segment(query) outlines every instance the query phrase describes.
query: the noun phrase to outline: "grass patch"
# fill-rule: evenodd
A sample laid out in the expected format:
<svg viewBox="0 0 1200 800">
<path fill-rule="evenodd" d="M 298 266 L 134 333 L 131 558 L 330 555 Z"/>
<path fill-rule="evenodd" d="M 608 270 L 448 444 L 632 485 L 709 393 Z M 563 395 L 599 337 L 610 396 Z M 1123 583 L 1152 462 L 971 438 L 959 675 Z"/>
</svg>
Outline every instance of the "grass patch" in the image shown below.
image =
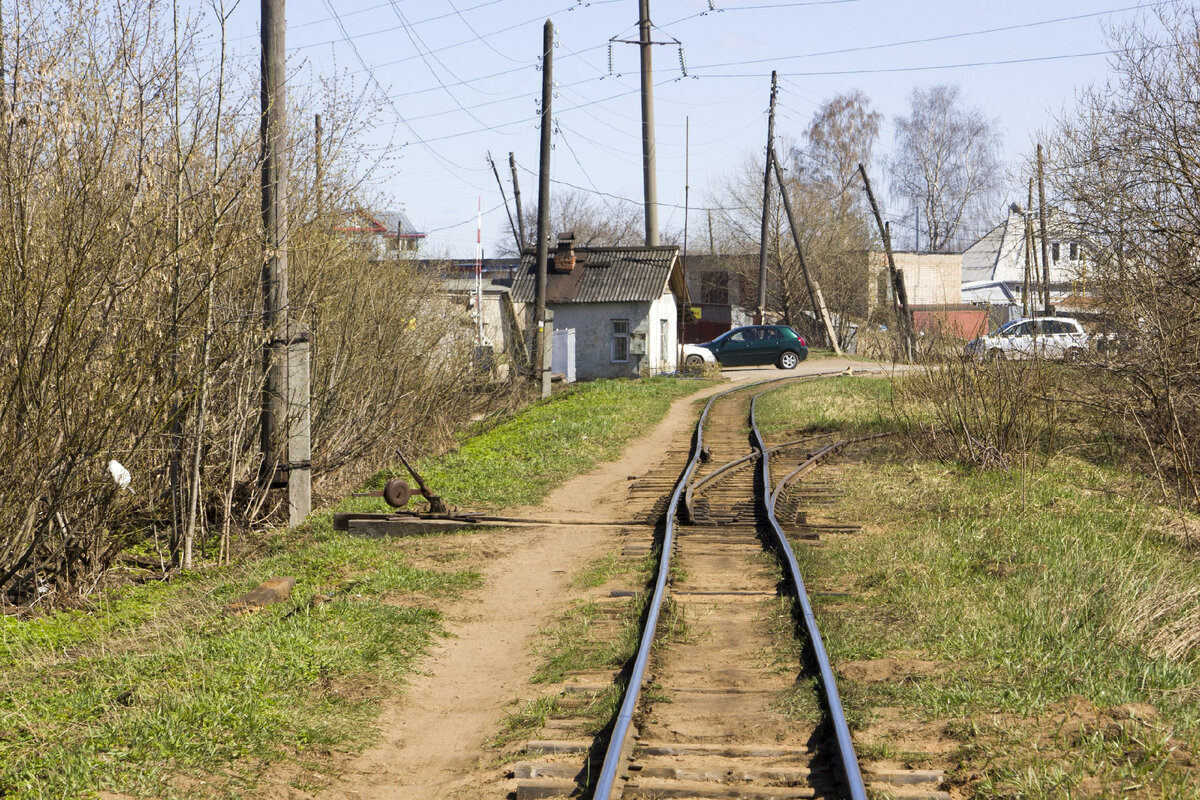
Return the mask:
<svg viewBox="0 0 1200 800">
<path fill-rule="evenodd" d="M 180 797 L 179 775 L 203 777 L 211 791 L 252 787 L 251 768 L 211 777 L 224 766 L 273 760 L 317 746 L 362 742 L 362 732 L 377 711 L 374 700 L 411 671 L 413 659 L 444 631 L 431 600 L 456 596 L 479 583 L 478 573 L 468 570 L 442 572 L 413 568 L 398 543 L 333 535 L 325 515 L 297 533 L 293 544 L 251 565 L 184 575 L 168 584 L 137 586 L 110 593 L 91 612 L 65 612 L 26 622 L 0 616 L 0 796 L 25 798 L 94 796 L 101 788 L 139 796 Z M 251 616 L 221 616 L 220 607 L 267 577 L 284 574 L 298 577 L 292 599 Z M 314 594 L 332 595 L 332 601 L 310 605 Z"/>
<path fill-rule="evenodd" d="M 866 435 L 893 429 L 888 410 L 891 397 L 891 384 L 889 380 L 876 378 L 843 377 L 833 379 L 799 382 L 782 387 L 761 397 L 756 405 L 756 419 L 764 437 L 786 432 L 802 433 L 835 430 L 845 431 L 848 436 Z"/>
<path fill-rule="evenodd" d="M 622 565 L 616 553 L 609 553 L 592 560 L 583 569 L 572 578 L 571 585 L 577 589 L 597 588 L 629 570 Z"/>
<path fill-rule="evenodd" d="M 617 459 L 624 445 L 663 418 L 674 400 L 712 384 L 708 381 L 657 378 L 636 380 L 605 380 L 576 384 L 524 410 L 520 415 L 491 427 L 478 436 L 463 440 L 457 450 L 434 458 L 420 460 L 417 467 L 428 484 L 448 502 L 465 506 L 494 508 L 536 503 L 566 479 L 588 471 L 600 462 Z M 370 484 L 379 489 L 391 476 L 409 477 L 399 464 L 375 475 Z M 382 500 L 365 505 L 378 508 Z"/>
<path fill-rule="evenodd" d="M 813 598 L 818 620 L 833 664 L 912 658 L 935 666 L 914 679 L 838 680 L 854 727 L 871 725 L 875 709 L 899 706 L 914 723 L 927 722 L 960 745 L 944 765 L 969 796 L 983 798 L 1135 797 L 1200 798 L 1200 773 L 1194 761 L 1200 739 L 1200 561 L 1166 532 L 1162 509 L 1144 501 L 1141 476 L 1123 464 L 1085 460 L 1086 450 L 1048 455 L 1022 470 L 979 469 L 923 458 L 895 447 L 871 449 L 863 463 L 838 467 L 845 494 L 828 513 L 837 519 L 865 524 L 864 534 L 828 537 L 824 547 L 805 552 L 803 567 L 811 592 L 849 590 L 853 598 Z M 795 403 L 788 430 L 813 430 L 841 420 L 853 431 L 876 425 L 862 398 L 887 395 L 832 381 L 812 394 L 829 402 Z M 872 743 L 873 752 L 890 753 L 887 741 Z"/>
<path fill-rule="evenodd" d="M 298 529 L 259 541 L 260 557 L 234 567 L 180 573 L 167 582 L 128 586 L 101 594 L 89 608 L 48 613 L 30 620 L 0 617 L 0 798 L 96 797 L 101 790 L 151 797 L 248 796 L 264 765 L 289 757 L 304 761 L 328 747 L 365 747 L 381 696 L 395 693 L 429 644 L 444 633 L 437 608 L 479 585 L 480 575 L 452 546 L 425 557 L 426 542 L 353 538 L 333 532 L 330 513 L 322 513 Z M 513 417 L 463 438 L 458 451 L 419 464 L 432 487 L 453 503 L 504 505 L 535 502 L 558 483 L 618 455 L 624 444 L 664 416 L 672 400 L 709 384 L 699 381 L 658 379 L 638 381 L 604 381 L 574 386 Z M 267 578 L 282 575 L 297 577 L 291 600 L 253 615 L 225 618 L 221 607 Z M 598 560 L 576 579 L 580 587 L 598 586 L 620 573 L 616 557 Z M 595 609 L 579 608 L 564 635 L 586 633 Z M 380 510 L 381 499 L 348 497 L 337 510 Z M 618 649 L 585 657 L 593 663 L 620 663 L 631 644 L 622 642 Z M 521 712 L 510 728 L 533 723 L 545 709 Z M 310 603 L 315 594 L 333 597 L 328 602 Z M 375 476 L 376 488 L 391 472 Z"/>
</svg>

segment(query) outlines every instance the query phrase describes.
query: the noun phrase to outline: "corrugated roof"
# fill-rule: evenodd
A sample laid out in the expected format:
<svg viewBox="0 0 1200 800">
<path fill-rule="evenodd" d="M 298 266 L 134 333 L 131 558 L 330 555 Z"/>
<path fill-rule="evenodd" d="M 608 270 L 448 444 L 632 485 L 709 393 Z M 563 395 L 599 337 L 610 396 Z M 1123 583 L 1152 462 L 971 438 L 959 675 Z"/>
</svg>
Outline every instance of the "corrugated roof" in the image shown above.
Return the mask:
<svg viewBox="0 0 1200 800">
<path fill-rule="evenodd" d="M 668 286 L 668 280 L 677 294 L 684 294 L 677 258 L 679 248 L 675 246 L 629 247 L 575 248 L 576 268 L 568 273 L 555 272 L 553 265 L 553 248 L 548 257 L 547 303 L 555 304 L 601 302 L 650 302 L 661 296 Z M 526 251 L 513 282 L 513 299 L 517 302 L 534 302 L 536 287 L 536 256 Z"/>
</svg>

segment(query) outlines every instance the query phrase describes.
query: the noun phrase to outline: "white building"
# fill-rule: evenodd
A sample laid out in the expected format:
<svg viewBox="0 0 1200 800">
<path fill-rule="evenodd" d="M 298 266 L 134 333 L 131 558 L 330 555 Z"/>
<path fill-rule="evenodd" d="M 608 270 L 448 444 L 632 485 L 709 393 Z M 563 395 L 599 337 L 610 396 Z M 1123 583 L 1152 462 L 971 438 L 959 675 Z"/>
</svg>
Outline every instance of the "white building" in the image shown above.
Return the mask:
<svg viewBox="0 0 1200 800">
<path fill-rule="evenodd" d="M 1011 207 L 1006 220 L 991 230 L 962 254 L 962 296 L 964 302 L 985 303 L 995 306 L 1012 305 L 1019 309 L 1025 280 L 1026 260 L 1026 215 Z M 1080 237 L 1066 230 L 1054 213 L 1047 227 L 1047 248 L 1051 302 L 1057 306 L 1066 304 L 1072 296 L 1082 295 L 1086 291 L 1087 259 L 1087 246 Z M 1028 258 L 1032 284 L 1036 286 L 1042 258 L 1042 243 L 1039 220 L 1034 214 L 1029 220 L 1032 242 L 1032 248 Z"/>
<path fill-rule="evenodd" d="M 546 305 L 553 315 L 554 330 L 575 329 L 575 370 L 579 380 L 640 376 L 676 371 L 678 363 L 680 309 L 688 297 L 676 246 L 640 247 L 575 247 L 569 237 L 561 237 L 548 265 Z M 525 252 L 512 287 L 513 300 L 532 310 L 536 300 L 536 262 L 534 254 Z"/>
</svg>

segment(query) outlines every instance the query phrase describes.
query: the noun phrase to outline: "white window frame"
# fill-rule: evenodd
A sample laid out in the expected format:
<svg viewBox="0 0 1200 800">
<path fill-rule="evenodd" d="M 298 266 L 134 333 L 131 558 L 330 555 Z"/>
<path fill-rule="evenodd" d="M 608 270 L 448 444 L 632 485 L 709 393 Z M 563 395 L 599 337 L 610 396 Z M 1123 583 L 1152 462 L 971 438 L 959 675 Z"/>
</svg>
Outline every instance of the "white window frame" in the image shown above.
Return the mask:
<svg viewBox="0 0 1200 800">
<path fill-rule="evenodd" d="M 630 345 L 631 339 L 629 319 L 610 319 L 611 345 L 610 355 L 612 363 L 628 363 L 630 359 Z"/>
</svg>

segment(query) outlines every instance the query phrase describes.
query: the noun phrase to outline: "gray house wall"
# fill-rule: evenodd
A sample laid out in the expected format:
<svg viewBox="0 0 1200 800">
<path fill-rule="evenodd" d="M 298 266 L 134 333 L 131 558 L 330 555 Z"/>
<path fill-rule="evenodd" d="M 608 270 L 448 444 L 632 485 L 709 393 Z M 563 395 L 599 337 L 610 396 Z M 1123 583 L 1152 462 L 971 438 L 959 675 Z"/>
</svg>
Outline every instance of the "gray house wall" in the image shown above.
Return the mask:
<svg viewBox="0 0 1200 800">
<path fill-rule="evenodd" d="M 668 292 L 654 302 L 624 302 L 547 304 L 554 313 L 554 328 L 559 329 L 573 328 L 576 332 L 576 375 L 581 380 L 640 376 L 644 370 L 653 372 L 674 370 L 677 363 L 677 314 L 674 293 Z M 613 319 L 628 319 L 631 339 L 640 334 L 645 341 L 645 355 L 630 354 L 628 362 L 613 362 L 612 323 Z M 663 319 L 667 321 L 667 353 L 661 353 L 661 327 Z"/>
</svg>

